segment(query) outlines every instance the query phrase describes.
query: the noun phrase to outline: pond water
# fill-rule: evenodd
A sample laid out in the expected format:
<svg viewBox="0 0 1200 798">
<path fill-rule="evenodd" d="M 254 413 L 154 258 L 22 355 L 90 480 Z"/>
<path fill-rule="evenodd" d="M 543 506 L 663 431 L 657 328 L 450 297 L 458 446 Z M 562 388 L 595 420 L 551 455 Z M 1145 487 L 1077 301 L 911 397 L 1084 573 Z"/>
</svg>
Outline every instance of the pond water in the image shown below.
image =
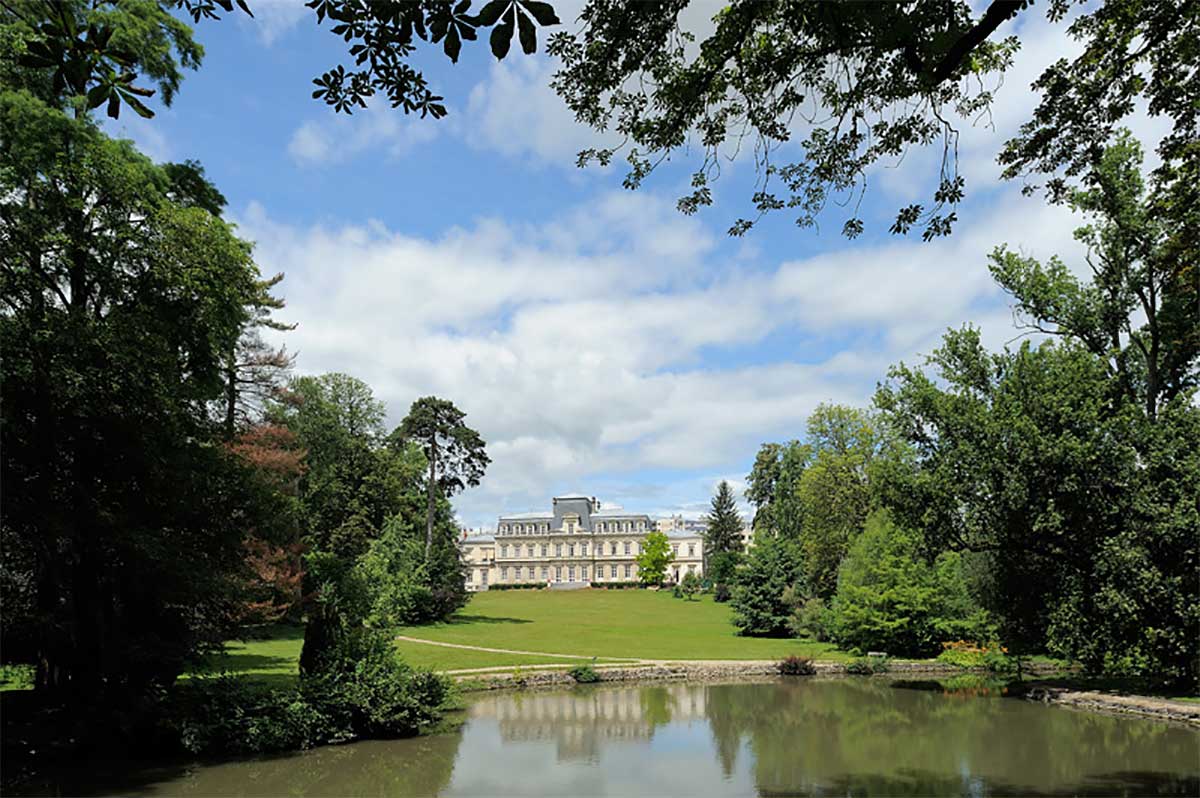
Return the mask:
<svg viewBox="0 0 1200 798">
<path fill-rule="evenodd" d="M 64 794 L 240 796 L 321 795 L 571 796 L 588 795 L 958 795 L 1200 795 L 1200 731 L 1156 721 L 1085 713 L 1000 696 L 965 685 L 893 682 L 880 678 L 799 679 L 762 683 L 581 687 L 568 690 L 476 695 L 456 731 L 407 740 L 367 742 L 254 761 L 143 769 L 115 762 L 108 774 L 90 769 L 54 786 Z"/>
</svg>

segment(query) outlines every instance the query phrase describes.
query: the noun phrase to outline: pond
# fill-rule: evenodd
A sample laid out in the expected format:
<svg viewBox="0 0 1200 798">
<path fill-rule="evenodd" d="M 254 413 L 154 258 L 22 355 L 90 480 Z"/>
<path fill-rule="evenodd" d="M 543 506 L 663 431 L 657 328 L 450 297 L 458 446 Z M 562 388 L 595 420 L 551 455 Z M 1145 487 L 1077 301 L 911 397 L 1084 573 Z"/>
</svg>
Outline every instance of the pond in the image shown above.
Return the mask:
<svg viewBox="0 0 1200 798">
<path fill-rule="evenodd" d="M 474 695 L 456 731 L 407 740 L 367 742 L 254 761 L 144 769 L 115 762 L 107 774 L 90 768 L 51 787 L 65 794 L 240 796 L 317 795 L 575 796 L 580 795 L 951 795 L 1200 794 L 1200 731 L 1156 721 L 1085 713 L 1000 696 L 966 685 L 894 682 L 879 678 L 797 679 L 761 683 L 637 685 L 582 687 L 566 690 Z"/>
</svg>

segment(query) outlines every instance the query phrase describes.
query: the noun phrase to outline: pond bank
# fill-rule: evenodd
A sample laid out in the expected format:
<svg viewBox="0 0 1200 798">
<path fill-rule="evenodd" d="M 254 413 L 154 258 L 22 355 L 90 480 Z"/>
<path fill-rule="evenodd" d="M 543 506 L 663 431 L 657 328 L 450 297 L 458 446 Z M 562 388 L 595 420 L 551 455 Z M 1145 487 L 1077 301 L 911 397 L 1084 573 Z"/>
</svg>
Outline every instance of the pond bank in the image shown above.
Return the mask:
<svg viewBox="0 0 1200 798">
<path fill-rule="evenodd" d="M 1025 686 L 1024 697 L 1036 701 L 1090 711 L 1126 714 L 1200 726 L 1200 704 L 1145 696 L 1123 695 L 1094 691 L 1077 690 L 1034 683 Z"/>
<path fill-rule="evenodd" d="M 1132 715 L 1200 727 L 1200 705 L 1168 699 L 1072 689 L 1033 682 L 1019 686 L 1011 695 L 1029 700 L 1088 711 Z M 694 661 L 655 664 L 593 666 L 598 683 L 683 681 L 696 682 L 714 682 L 779 676 L 779 663 L 775 661 Z M 462 690 L 469 692 L 526 688 L 559 687 L 576 684 L 576 679 L 563 666 L 502 673 L 466 672 L 452 675 Z M 891 661 L 881 677 L 949 677 L 983 673 L 935 662 L 907 661 Z M 849 676 L 845 662 L 813 662 L 816 676 Z M 1046 676 L 1059 671 L 1051 664 L 1035 664 L 1026 668 L 1026 672 Z"/>
</svg>

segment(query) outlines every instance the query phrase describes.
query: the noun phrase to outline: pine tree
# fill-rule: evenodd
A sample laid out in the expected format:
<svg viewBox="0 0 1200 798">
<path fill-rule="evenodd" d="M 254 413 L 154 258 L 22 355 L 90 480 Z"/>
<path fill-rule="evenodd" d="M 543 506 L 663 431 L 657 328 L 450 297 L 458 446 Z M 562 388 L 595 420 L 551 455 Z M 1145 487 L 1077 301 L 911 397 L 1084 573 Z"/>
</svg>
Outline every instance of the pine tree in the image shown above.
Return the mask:
<svg viewBox="0 0 1200 798">
<path fill-rule="evenodd" d="M 706 530 L 704 534 L 705 553 L 709 557 L 719 554 L 740 552 L 742 548 L 741 532 L 743 524 L 737 509 L 733 491 L 729 483 L 723 480 L 719 485 L 711 503 L 711 510 L 706 519 Z"/>
</svg>

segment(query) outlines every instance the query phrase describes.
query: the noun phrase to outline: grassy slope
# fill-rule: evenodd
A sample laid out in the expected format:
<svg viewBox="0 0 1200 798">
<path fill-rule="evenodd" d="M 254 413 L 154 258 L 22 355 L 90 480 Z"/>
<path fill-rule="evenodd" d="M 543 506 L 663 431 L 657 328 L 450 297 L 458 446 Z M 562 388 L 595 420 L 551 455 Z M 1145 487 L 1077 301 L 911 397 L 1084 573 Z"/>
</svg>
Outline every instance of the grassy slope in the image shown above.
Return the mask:
<svg viewBox="0 0 1200 798">
<path fill-rule="evenodd" d="M 787 639 L 746 638 L 735 635 L 728 605 L 715 603 L 707 595 L 692 601 L 674 599 L 669 593 L 634 590 L 586 590 L 566 591 L 516 590 L 478 593 L 460 614 L 448 623 L 399 629 L 399 633 L 426 639 L 483 646 L 563 654 L 660 659 L 775 659 L 790 654 L 828 659 L 845 659 L 849 656 L 828 644 Z"/>
<path fill-rule="evenodd" d="M 224 670 L 234 674 L 244 675 L 261 681 L 280 682 L 294 679 L 297 674 L 299 657 L 303 639 L 303 629 L 296 627 L 278 627 L 267 640 L 229 641 L 225 655 L 213 658 L 208 672 L 215 673 Z M 578 660 L 560 659 L 544 656 L 514 655 L 458 649 L 402 641 L 397 643 L 397 647 L 405 661 L 412 665 L 439 670 L 478 668 L 494 666 L 519 666 L 543 664 L 577 664 Z"/>
</svg>

